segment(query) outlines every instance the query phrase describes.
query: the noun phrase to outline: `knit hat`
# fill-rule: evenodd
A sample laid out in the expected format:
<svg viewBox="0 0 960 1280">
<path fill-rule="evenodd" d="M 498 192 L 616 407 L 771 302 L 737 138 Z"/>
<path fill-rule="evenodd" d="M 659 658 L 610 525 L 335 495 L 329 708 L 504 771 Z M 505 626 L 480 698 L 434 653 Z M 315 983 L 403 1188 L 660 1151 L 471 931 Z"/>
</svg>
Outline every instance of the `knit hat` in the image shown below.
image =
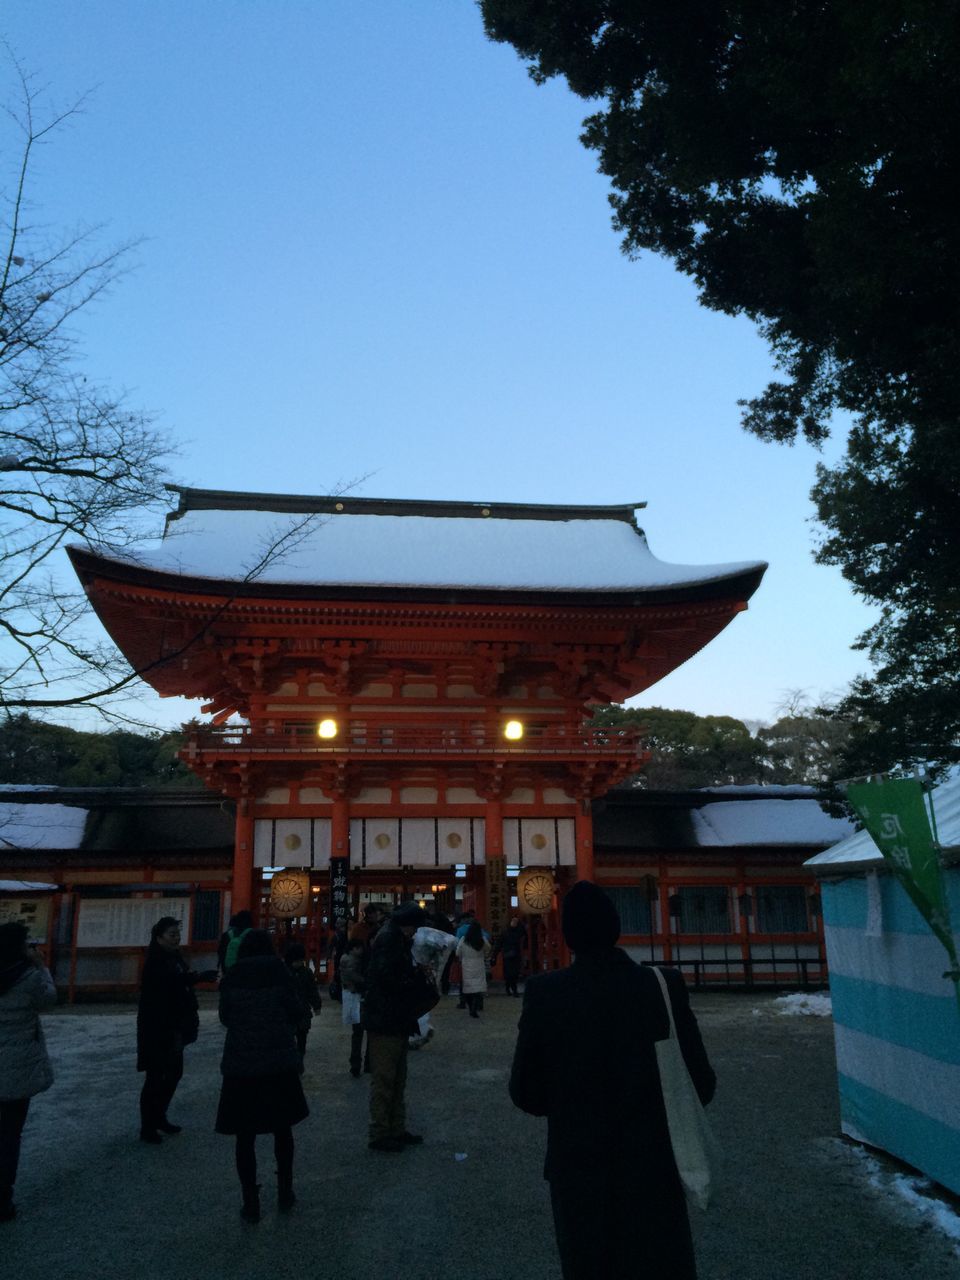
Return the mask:
<svg viewBox="0 0 960 1280">
<path fill-rule="evenodd" d="M 425 925 L 427 921 L 427 913 L 414 902 L 406 902 L 397 907 L 393 912 L 391 918 L 395 924 L 401 927 L 413 926 L 418 927 Z"/>
<path fill-rule="evenodd" d="M 562 932 L 568 946 L 573 952 L 614 946 L 619 938 L 621 930 L 620 918 L 612 901 L 604 891 L 589 881 L 581 880 L 564 896 L 562 904 Z"/>
</svg>

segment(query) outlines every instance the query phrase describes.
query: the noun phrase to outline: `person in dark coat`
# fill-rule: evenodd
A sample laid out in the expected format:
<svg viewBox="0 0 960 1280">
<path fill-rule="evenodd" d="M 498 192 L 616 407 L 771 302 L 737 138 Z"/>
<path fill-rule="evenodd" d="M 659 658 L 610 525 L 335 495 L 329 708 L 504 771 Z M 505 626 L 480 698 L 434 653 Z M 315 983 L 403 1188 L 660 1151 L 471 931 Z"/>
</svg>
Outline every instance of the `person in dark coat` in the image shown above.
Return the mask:
<svg viewBox="0 0 960 1280">
<path fill-rule="evenodd" d="M 301 1016 L 296 1029 L 296 1037 L 302 1073 L 307 1039 L 312 1024 L 313 1014 L 321 1012 L 322 1002 L 315 975 L 307 963 L 305 946 L 298 942 L 292 942 L 287 946 L 284 957 L 286 965 L 290 971 L 301 1006 Z"/>
<path fill-rule="evenodd" d="M 310 1114 L 300 1081 L 300 1061 L 295 1032 L 303 1011 L 290 971 L 274 950 L 270 936 L 265 930 L 252 930 L 243 938 L 236 963 L 229 969 L 220 987 L 219 1017 L 227 1029 L 221 1065 L 223 1079 L 215 1126 L 217 1133 L 235 1136 L 236 1165 L 242 1188 L 241 1216 L 248 1222 L 260 1221 L 260 1203 L 255 1144 L 257 1134 L 272 1133 L 277 1166 L 278 1208 L 287 1212 L 296 1202 L 293 1186 L 294 1141 L 292 1127 Z"/>
<path fill-rule="evenodd" d="M 183 1049 L 197 1039 L 199 1024 L 198 1006 L 193 987 L 199 982 L 216 980 L 216 971 L 192 972 L 180 950 L 180 923 L 175 917 L 164 916 L 153 926 L 143 968 L 137 1018 L 137 1070 L 146 1073 L 140 1099 L 140 1140 L 155 1145 L 162 1141 L 161 1133 L 172 1135 L 181 1132 L 181 1127 L 168 1120 L 167 1111 L 183 1073 Z"/>
<path fill-rule="evenodd" d="M 421 985 L 412 957 L 412 936 L 426 920 L 426 913 L 414 903 L 405 903 L 396 909 L 378 932 L 372 946 L 366 976 L 365 1018 L 371 1071 L 370 1116 L 368 1147 L 373 1150 L 399 1152 L 409 1145 L 422 1143 L 422 1136 L 407 1131 L 404 1094 L 407 1070 L 408 1038 L 418 1033 L 417 1018 L 423 1011 L 414 1008 Z"/>
<path fill-rule="evenodd" d="M 613 902 L 597 886 L 581 880 L 564 897 L 562 915 L 563 936 L 576 957 L 569 968 L 533 976 L 526 985 L 509 1087 L 512 1100 L 523 1111 L 548 1118 L 545 1178 L 549 1181 L 554 1221 L 564 1280 L 604 1277 L 695 1280 L 696 1267 L 684 1193 L 674 1161 L 658 1071 L 655 1042 L 669 1037 L 669 1020 L 656 976 L 651 968 L 638 965 L 616 946 L 621 926 Z M 665 969 L 681 1051 L 702 1103 L 713 1098 L 715 1081 L 680 972 Z"/>
<path fill-rule="evenodd" d="M 526 929 L 519 916 L 514 916 L 507 928 L 503 930 L 495 943 L 490 959 L 491 965 L 495 963 L 498 956 L 502 954 L 505 991 L 508 995 L 519 996 L 518 985 L 522 961 L 523 951 L 527 943 Z"/>
<path fill-rule="evenodd" d="M 19 1162 L 22 1134 L 32 1098 L 50 1087 L 53 1076 L 38 1011 L 56 1003 L 57 996 L 52 978 L 35 948 L 29 945 L 27 927 L 20 920 L 0 924 L 0 1223 L 14 1220 L 16 1215 L 13 1194 Z"/>
</svg>

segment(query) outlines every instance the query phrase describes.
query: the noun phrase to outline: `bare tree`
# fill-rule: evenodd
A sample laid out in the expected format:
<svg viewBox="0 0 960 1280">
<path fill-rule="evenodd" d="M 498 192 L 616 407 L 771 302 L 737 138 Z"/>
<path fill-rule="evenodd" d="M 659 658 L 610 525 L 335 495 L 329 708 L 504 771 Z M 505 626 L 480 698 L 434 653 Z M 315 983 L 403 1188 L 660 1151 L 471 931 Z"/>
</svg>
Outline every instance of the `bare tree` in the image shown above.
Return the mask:
<svg viewBox="0 0 960 1280">
<path fill-rule="evenodd" d="M 97 227 L 55 237 L 31 219 L 30 185 L 42 146 L 80 111 L 81 102 L 63 111 L 46 111 L 43 94 L 8 50 L 6 59 L 16 76 L 15 103 L 4 108 L 3 127 L 14 138 L 13 161 L 0 180 L 0 708 L 7 710 L 69 705 L 74 698 L 85 703 L 110 690 L 126 666 L 112 647 L 92 639 L 85 624 L 85 602 L 61 553 L 66 543 L 80 540 L 101 548 L 122 549 L 155 530 L 164 505 L 164 465 L 172 449 L 147 416 L 129 410 L 120 398 L 88 382 L 78 368 L 78 339 L 72 324 L 79 313 L 106 292 L 127 266 L 132 245 L 96 251 Z"/>
</svg>

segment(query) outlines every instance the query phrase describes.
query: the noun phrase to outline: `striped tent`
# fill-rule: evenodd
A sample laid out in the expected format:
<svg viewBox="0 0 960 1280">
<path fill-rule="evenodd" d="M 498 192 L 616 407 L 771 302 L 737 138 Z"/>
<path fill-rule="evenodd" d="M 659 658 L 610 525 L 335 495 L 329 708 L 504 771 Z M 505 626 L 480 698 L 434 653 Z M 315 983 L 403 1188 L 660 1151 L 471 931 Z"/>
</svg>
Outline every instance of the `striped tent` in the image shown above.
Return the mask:
<svg viewBox="0 0 960 1280">
<path fill-rule="evenodd" d="M 866 831 L 860 831 L 805 863 L 820 879 L 835 1029 L 842 1129 L 846 1135 L 894 1154 L 955 1193 L 960 1193 L 960 1011 L 952 982 L 942 976 L 948 965 L 947 953 L 895 878 L 886 872 L 881 854 Z M 933 806 L 943 857 L 945 881 L 953 929 L 960 947 L 960 774 L 933 791 Z"/>
</svg>

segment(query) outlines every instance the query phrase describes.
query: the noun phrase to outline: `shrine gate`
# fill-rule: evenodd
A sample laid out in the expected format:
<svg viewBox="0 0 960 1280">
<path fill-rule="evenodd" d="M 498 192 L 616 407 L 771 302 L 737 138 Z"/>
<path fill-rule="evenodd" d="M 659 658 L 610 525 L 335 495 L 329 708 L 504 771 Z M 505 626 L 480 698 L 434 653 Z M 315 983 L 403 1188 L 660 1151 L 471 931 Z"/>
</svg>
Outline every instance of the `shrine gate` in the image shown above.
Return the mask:
<svg viewBox="0 0 960 1280">
<path fill-rule="evenodd" d="M 416 896 L 451 911 L 456 883 L 492 930 L 505 923 L 517 872 L 529 872 L 522 908 L 549 916 L 566 884 L 594 875 L 590 801 L 641 768 L 644 756 L 636 732 L 591 728 L 591 708 L 639 694 L 697 652 L 742 610 L 763 576 L 763 563 L 679 567 L 655 559 L 635 521 L 636 506 L 558 506 L 269 495 L 176 488 L 179 504 L 158 547 L 133 558 L 73 547 L 71 559 L 101 620 L 130 663 L 162 695 L 204 699 L 205 724 L 190 723 L 183 757 L 211 788 L 236 803 L 232 908 L 257 907 L 270 870 L 285 868 L 288 895 L 305 894 L 304 917 L 328 896 L 331 867 L 352 898 Z"/>
</svg>

